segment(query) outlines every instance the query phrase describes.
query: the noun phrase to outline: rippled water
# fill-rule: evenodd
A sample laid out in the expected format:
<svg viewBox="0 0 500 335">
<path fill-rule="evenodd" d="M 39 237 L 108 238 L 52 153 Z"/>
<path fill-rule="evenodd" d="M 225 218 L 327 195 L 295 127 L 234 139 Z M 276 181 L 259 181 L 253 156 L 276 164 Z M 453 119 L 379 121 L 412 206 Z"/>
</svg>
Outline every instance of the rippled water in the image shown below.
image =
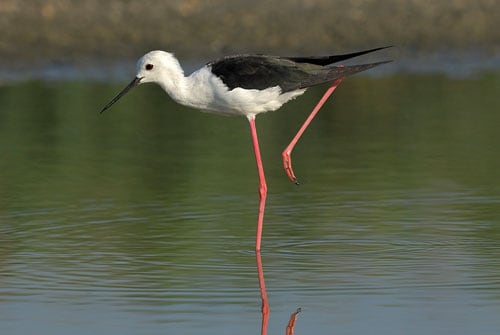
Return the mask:
<svg viewBox="0 0 500 335">
<path fill-rule="evenodd" d="M 156 86 L 140 87 L 103 116 L 97 112 L 120 86 L 89 83 L 53 83 L 33 82 L 0 87 L 0 333 L 5 334 L 254 334 L 260 332 L 260 297 L 253 249 L 258 200 L 256 172 L 246 120 L 199 114 L 171 103 Z M 323 90 L 315 89 L 282 110 L 257 118 L 269 189 L 262 250 L 263 263 L 271 310 L 269 334 L 282 333 L 291 312 L 301 306 L 295 334 L 499 334 L 500 325 L 500 187 L 498 75 L 487 75 L 457 80 L 435 75 L 348 79 L 335 94 L 335 98 L 319 115 L 294 151 L 294 167 L 301 184 L 298 188 L 287 180 L 281 168 L 280 153 Z"/>
</svg>

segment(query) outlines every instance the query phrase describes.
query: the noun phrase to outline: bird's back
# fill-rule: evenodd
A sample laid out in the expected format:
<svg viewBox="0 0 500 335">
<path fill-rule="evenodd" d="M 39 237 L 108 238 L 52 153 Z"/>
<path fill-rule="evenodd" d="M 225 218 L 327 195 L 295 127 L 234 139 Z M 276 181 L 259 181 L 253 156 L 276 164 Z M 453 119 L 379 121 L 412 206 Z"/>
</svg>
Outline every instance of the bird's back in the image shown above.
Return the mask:
<svg viewBox="0 0 500 335">
<path fill-rule="evenodd" d="M 311 75 L 310 71 L 322 71 L 323 67 L 315 65 L 305 66 L 288 59 L 276 56 L 252 55 L 236 55 L 223 58 L 208 64 L 213 74 L 220 78 L 230 90 L 238 88 L 263 90 L 272 87 L 280 86 L 282 92 L 286 92 L 300 88 L 298 84 L 305 78 Z"/>
</svg>

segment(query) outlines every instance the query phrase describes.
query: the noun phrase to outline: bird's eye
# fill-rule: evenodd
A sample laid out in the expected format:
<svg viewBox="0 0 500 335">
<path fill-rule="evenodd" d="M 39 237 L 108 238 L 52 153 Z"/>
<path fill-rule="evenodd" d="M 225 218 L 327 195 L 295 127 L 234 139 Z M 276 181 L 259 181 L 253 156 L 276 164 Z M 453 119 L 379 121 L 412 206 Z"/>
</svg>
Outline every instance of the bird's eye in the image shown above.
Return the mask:
<svg viewBox="0 0 500 335">
<path fill-rule="evenodd" d="M 152 70 L 154 66 L 152 65 L 154 64 L 146 64 L 145 69 L 149 71 L 150 70 Z"/>
</svg>

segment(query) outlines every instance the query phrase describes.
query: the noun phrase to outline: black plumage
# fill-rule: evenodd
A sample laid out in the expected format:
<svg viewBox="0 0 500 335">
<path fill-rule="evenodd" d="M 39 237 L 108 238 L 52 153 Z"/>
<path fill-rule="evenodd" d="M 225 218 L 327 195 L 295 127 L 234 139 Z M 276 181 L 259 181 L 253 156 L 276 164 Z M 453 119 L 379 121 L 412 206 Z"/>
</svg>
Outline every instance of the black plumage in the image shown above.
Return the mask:
<svg viewBox="0 0 500 335">
<path fill-rule="evenodd" d="M 238 55 L 225 57 L 207 64 L 213 74 L 220 78 L 230 90 L 238 88 L 263 90 L 270 87 L 279 86 L 283 92 L 287 92 L 333 81 L 338 78 L 344 77 L 373 67 L 387 62 L 387 61 L 357 65 L 345 66 L 328 66 L 334 63 L 386 48 L 382 47 L 363 51 L 346 54 L 317 57 L 288 57 L 257 55 Z"/>
</svg>

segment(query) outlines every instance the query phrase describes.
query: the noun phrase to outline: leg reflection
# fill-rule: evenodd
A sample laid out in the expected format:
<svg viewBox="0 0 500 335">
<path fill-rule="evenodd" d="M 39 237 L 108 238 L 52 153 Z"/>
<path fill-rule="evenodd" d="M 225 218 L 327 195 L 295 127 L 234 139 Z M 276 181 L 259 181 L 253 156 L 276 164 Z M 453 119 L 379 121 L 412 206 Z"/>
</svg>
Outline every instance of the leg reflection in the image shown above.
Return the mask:
<svg viewBox="0 0 500 335">
<path fill-rule="evenodd" d="M 270 310 L 268 300 L 265 284 L 263 269 L 261 257 L 260 250 L 256 250 L 256 256 L 258 276 L 262 305 L 261 310 L 262 316 L 261 335 L 267 335 L 267 329 L 269 317 Z"/>
<path fill-rule="evenodd" d="M 258 249 L 256 252 L 256 257 L 258 276 L 261 297 L 262 305 L 261 310 L 262 316 L 261 335 L 266 335 L 267 331 L 270 309 L 267 294 L 264 277 L 262 261 L 260 252 Z M 294 335 L 294 327 L 297 317 L 301 310 L 299 307 L 295 312 L 291 314 L 290 319 L 287 325 L 286 330 L 286 335 Z"/>
<path fill-rule="evenodd" d="M 298 308 L 295 312 L 291 314 L 290 319 L 287 325 L 286 330 L 286 335 L 294 335 L 294 326 L 298 315 L 301 311 L 301 308 Z"/>
</svg>

